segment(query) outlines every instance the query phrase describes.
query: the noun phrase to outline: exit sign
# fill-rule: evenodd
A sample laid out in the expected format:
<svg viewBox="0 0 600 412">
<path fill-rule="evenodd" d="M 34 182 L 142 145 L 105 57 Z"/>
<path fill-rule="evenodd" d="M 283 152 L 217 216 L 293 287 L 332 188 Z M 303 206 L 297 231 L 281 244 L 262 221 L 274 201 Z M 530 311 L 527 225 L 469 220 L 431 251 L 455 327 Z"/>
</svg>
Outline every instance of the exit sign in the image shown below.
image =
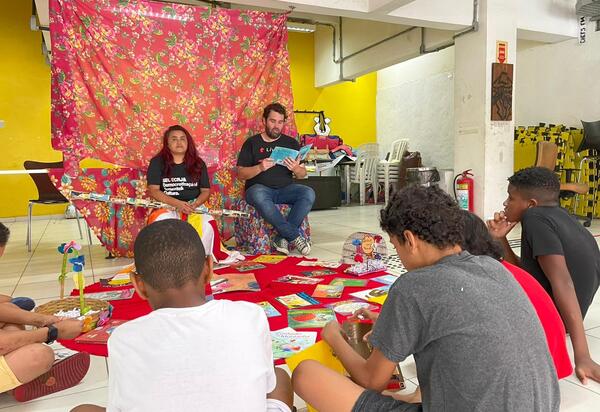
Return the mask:
<svg viewBox="0 0 600 412">
<path fill-rule="evenodd" d="M 507 59 L 508 49 L 508 42 L 504 41 L 497 41 L 496 44 L 497 45 L 496 50 L 496 62 L 501 63 L 506 63 Z"/>
</svg>

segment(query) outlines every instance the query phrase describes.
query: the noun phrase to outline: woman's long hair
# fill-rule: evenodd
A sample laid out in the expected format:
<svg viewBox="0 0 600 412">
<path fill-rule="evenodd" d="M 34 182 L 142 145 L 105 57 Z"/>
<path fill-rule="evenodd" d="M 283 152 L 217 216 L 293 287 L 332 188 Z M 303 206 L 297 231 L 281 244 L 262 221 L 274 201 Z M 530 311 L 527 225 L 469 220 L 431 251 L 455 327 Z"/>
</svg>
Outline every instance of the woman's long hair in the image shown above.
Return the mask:
<svg viewBox="0 0 600 412">
<path fill-rule="evenodd" d="M 186 135 L 187 143 L 187 149 L 184 158 L 184 164 L 186 170 L 193 182 L 198 182 L 200 178 L 205 163 L 199 156 L 197 152 L 196 147 L 190 134 L 187 129 L 179 125 L 172 125 L 164 132 L 163 139 L 163 146 L 159 154 L 163 161 L 165 169 L 164 171 L 166 176 L 171 176 L 171 170 L 174 164 L 173 156 L 168 146 L 168 140 L 169 134 L 173 131 L 181 131 Z"/>
</svg>

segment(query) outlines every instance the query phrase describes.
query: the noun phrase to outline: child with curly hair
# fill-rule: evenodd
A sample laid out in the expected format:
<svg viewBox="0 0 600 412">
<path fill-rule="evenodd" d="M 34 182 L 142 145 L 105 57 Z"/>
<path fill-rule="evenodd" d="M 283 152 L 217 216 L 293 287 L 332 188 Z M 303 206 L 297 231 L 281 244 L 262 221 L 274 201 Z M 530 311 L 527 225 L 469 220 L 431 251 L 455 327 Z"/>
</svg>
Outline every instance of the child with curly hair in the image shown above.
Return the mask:
<svg viewBox="0 0 600 412">
<path fill-rule="evenodd" d="M 351 380 L 311 360 L 304 361 L 294 370 L 293 383 L 296 392 L 319 411 L 472 411 L 558 411 L 560 401 L 558 382 L 542 329 L 532 306 L 518 284 L 499 262 L 489 256 L 474 256 L 461 250 L 464 222 L 455 201 L 438 188 L 413 186 L 400 191 L 381 213 L 381 226 L 388 234 L 401 260 L 409 271 L 394 282 L 369 339 L 374 351 L 366 361 L 347 343 L 337 322 L 331 322 L 323 329 L 322 336 L 329 344 L 351 376 Z M 382 394 L 397 364 L 414 354 L 423 403 L 414 404 Z"/>
</svg>

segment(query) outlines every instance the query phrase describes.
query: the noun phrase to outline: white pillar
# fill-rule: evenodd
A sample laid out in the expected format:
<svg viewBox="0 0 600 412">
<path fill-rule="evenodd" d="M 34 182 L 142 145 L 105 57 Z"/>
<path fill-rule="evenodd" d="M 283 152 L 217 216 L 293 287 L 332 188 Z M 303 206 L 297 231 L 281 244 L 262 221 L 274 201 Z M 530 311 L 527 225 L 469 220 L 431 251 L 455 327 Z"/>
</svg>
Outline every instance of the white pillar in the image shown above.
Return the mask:
<svg viewBox="0 0 600 412">
<path fill-rule="evenodd" d="M 502 203 L 506 197 L 507 179 L 513 173 L 514 93 L 514 78 L 513 82 L 513 113 L 511 121 L 491 121 L 491 95 L 492 63 L 496 62 L 496 41 L 508 41 L 507 63 L 516 64 L 517 0 L 480 0 L 479 17 L 479 30 L 462 36 L 456 39 L 455 48 L 455 73 L 454 100 L 455 132 L 454 159 L 455 175 L 466 169 L 472 169 L 475 176 L 475 190 L 474 195 L 475 213 L 484 218 L 492 216 L 494 211 L 502 210 Z M 516 69 L 513 65 L 513 76 Z"/>
</svg>

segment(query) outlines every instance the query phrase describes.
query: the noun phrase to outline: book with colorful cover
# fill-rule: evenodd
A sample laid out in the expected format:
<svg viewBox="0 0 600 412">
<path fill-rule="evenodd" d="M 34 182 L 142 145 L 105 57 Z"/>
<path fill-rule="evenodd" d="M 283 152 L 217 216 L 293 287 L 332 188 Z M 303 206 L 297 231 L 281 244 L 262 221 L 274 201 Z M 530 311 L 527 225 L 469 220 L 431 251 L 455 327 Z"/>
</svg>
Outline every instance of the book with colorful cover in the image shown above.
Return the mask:
<svg viewBox="0 0 600 412">
<path fill-rule="evenodd" d="M 309 266 L 307 267 L 317 266 L 334 269 L 338 268 L 343 264 L 337 261 L 332 261 L 310 260 L 303 260 L 296 264 L 299 266 Z"/>
<path fill-rule="evenodd" d="M 373 281 L 387 285 L 390 285 L 394 283 L 398 278 L 399 277 L 389 274 L 385 275 L 384 275 L 370 279 Z"/>
<path fill-rule="evenodd" d="M 281 316 L 281 314 L 271 303 L 267 301 L 262 301 L 264 302 L 258 302 L 257 304 L 264 310 L 266 315 L 268 318 L 272 317 Z"/>
<path fill-rule="evenodd" d="M 215 295 L 228 292 L 241 291 L 249 291 L 251 292 L 260 291 L 260 287 L 253 273 L 229 273 L 227 274 L 215 275 L 211 283 L 211 288 L 214 296 Z"/>
<path fill-rule="evenodd" d="M 347 287 L 365 287 L 368 282 L 368 280 L 364 279 L 359 279 L 339 278 L 334 278 L 330 283 L 330 285 L 341 285 Z"/>
<path fill-rule="evenodd" d="M 261 255 L 252 260 L 252 262 L 258 263 L 262 263 L 275 264 L 279 263 L 287 258 L 287 256 L 283 255 Z"/>
<path fill-rule="evenodd" d="M 357 292 L 351 293 L 351 295 L 360 299 L 375 303 L 382 305 L 385 301 L 387 297 L 390 285 L 386 285 L 381 287 L 365 290 Z"/>
<path fill-rule="evenodd" d="M 132 264 L 127 265 L 119 270 L 112 278 L 108 279 L 108 284 L 112 286 L 124 286 L 132 283 L 130 278 L 131 274 L 135 272 L 135 266 L 132 262 Z"/>
<path fill-rule="evenodd" d="M 331 299 L 340 297 L 343 291 L 344 287 L 343 285 L 317 285 L 312 295 L 314 297 L 327 298 Z"/>
<path fill-rule="evenodd" d="M 267 267 L 266 266 L 260 263 L 252 262 L 242 262 L 232 267 L 235 269 L 239 271 L 240 272 L 246 272 L 263 269 Z"/>
<path fill-rule="evenodd" d="M 121 290 L 90 293 L 86 293 L 84 294 L 86 298 L 96 299 L 105 301 L 122 300 L 131 299 L 135 292 L 135 288 L 125 289 Z"/>
<path fill-rule="evenodd" d="M 308 277 L 318 277 L 329 276 L 338 273 L 334 270 L 328 269 L 316 269 L 318 270 L 303 271 L 299 273 L 302 275 Z"/>
<path fill-rule="evenodd" d="M 304 284 L 313 285 L 318 283 L 322 281 L 322 279 L 295 275 L 286 275 L 276 279 L 275 282 L 294 284 Z"/>
<path fill-rule="evenodd" d="M 110 319 L 107 323 L 100 327 L 94 329 L 76 338 L 75 341 L 76 343 L 85 344 L 106 344 L 110 336 L 115 329 L 122 324 L 127 322 L 127 320 Z"/>
<path fill-rule="evenodd" d="M 290 158 L 293 160 L 300 160 L 300 161 L 305 159 L 309 151 L 313 144 L 309 144 L 302 147 L 298 150 L 293 149 L 284 147 L 276 146 L 271 153 L 270 158 L 273 159 L 276 164 L 280 165 L 284 165 L 284 161 L 286 158 Z"/>
<path fill-rule="evenodd" d="M 283 304 L 285 306 L 289 308 L 295 308 L 314 305 L 321 303 L 304 292 L 299 292 L 299 293 L 282 296 L 276 298 L 276 300 Z"/>
<path fill-rule="evenodd" d="M 341 315 L 347 316 L 354 314 L 357 310 L 362 309 L 373 310 L 377 309 L 377 307 L 368 302 L 363 301 L 354 299 L 347 300 L 341 301 L 325 305 Z"/>
<path fill-rule="evenodd" d="M 288 326 L 294 329 L 313 328 L 322 328 L 329 322 L 337 319 L 332 309 L 326 308 L 318 308 L 316 309 L 290 309 L 288 312 Z"/>
<path fill-rule="evenodd" d="M 273 357 L 275 359 L 284 359 L 294 355 L 315 344 L 317 335 L 317 332 L 312 331 L 302 332 L 296 331 L 289 327 L 283 329 L 271 332 Z"/>
</svg>

